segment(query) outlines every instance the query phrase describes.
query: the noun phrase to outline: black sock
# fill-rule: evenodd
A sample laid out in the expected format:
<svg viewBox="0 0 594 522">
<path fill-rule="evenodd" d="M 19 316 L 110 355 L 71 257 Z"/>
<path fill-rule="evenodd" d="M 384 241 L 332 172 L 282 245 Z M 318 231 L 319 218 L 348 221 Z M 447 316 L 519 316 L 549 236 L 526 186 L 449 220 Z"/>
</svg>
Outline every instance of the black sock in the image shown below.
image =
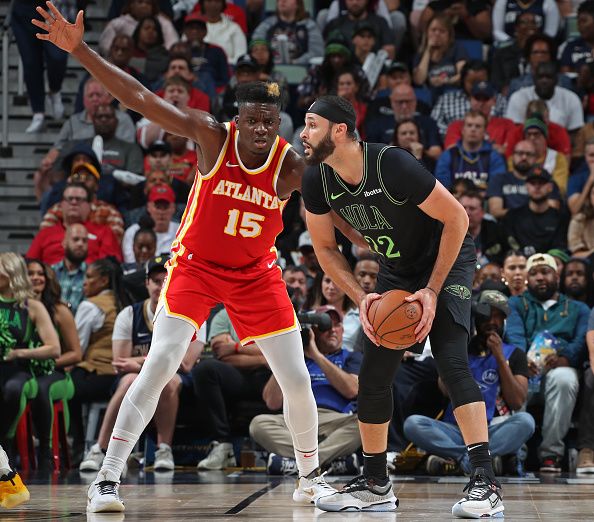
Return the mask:
<svg viewBox="0 0 594 522">
<path fill-rule="evenodd" d="M 388 482 L 387 465 L 387 458 L 386 451 L 373 454 L 363 452 L 364 462 L 364 469 L 363 474 L 365 478 L 372 478 L 378 485 L 383 486 Z"/>
<path fill-rule="evenodd" d="M 467 446 L 470 461 L 473 471 L 481 466 L 490 477 L 494 477 L 491 457 L 489 449 L 489 442 L 483 442 L 479 443 L 474 443 Z"/>
</svg>

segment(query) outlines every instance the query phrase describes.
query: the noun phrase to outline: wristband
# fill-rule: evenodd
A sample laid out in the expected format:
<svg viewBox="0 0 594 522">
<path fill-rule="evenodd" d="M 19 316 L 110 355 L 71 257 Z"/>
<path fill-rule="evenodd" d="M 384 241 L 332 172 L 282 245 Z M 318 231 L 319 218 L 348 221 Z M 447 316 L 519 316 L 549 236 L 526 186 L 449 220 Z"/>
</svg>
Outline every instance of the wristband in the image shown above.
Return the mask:
<svg viewBox="0 0 594 522">
<path fill-rule="evenodd" d="M 427 289 L 433 292 L 434 293 L 436 297 L 438 297 L 438 293 L 432 288 L 428 286 L 426 286 L 425 289 Z"/>
<path fill-rule="evenodd" d="M 234 346 L 234 350 L 236 354 L 239 353 L 239 348 L 240 346 L 238 342 L 236 342 Z"/>
</svg>

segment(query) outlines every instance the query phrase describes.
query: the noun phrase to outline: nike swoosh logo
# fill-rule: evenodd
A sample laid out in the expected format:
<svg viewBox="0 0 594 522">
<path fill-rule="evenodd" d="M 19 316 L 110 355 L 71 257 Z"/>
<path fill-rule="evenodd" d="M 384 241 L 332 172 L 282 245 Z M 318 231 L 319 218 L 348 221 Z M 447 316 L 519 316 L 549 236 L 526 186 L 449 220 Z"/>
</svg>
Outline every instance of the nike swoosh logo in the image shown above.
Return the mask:
<svg viewBox="0 0 594 522">
<path fill-rule="evenodd" d="M 479 447 L 483 444 L 477 444 L 479 445 L 469 446 L 468 447 L 468 451 L 470 451 L 477 448 L 478 447 Z"/>
<path fill-rule="evenodd" d="M 239 165 L 237 164 L 231 164 L 228 160 L 226 163 L 227 168 L 228 167 L 239 167 Z"/>
<path fill-rule="evenodd" d="M 316 455 L 317 453 L 316 451 L 315 453 L 307 454 L 303 454 L 303 457 L 306 458 L 310 458 Z"/>
<path fill-rule="evenodd" d="M 112 436 L 113 441 L 114 440 L 117 440 L 126 442 L 130 442 L 128 440 L 121 438 L 115 437 L 117 436 Z"/>
<path fill-rule="evenodd" d="M 330 196 L 331 200 L 334 200 L 342 196 L 345 192 L 344 192 L 337 194 L 338 195 L 332 194 Z"/>
<path fill-rule="evenodd" d="M 267 264 L 268 268 L 272 268 L 276 263 L 276 261 L 273 261 Z"/>
</svg>

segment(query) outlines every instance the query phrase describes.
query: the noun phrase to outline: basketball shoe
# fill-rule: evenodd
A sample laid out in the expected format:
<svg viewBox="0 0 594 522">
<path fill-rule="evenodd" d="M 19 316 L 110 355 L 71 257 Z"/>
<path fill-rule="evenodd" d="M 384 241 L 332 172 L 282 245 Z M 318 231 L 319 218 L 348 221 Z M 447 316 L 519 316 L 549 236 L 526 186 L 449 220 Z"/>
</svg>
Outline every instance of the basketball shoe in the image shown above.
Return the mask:
<svg viewBox="0 0 594 522">
<path fill-rule="evenodd" d="M 0 506 L 8 509 L 13 508 L 29 500 L 30 496 L 29 492 L 16 471 L 12 470 L 10 473 L 0 476 Z"/>
<path fill-rule="evenodd" d="M 126 509 L 123 502 L 119 496 L 119 482 L 107 480 L 107 471 L 100 471 L 98 477 L 90 486 L 88 490 L 88 495 L 87 512 L 95 513 L 116 512 L 122 512 Z"/>
<path fill-rule="evenodd" d="M 300 476 L 297 480 L 297 486 L 293 494 L 293 501 L 300 504 L 315 504 L 317 498 L 326 495 L 331 495 L 337 491 L 327 483 L 324 476 L 326 473 L 320 474 L 319 470 L 315 470 L 306 477 Z"/>
<path fill-rule="evenodd" d="M 155 470 L 171 471 L 175 469 L 174 459 L 171 447 L 164 443 L 160 443 L 155 453 L 154 466 Z"/>
<path fill-rule="evenodd" d="M 206 458 L 200 461 L 197 467 L 201 470 L 220 470 L 229 467 L 237 466 L 237 464 L 232 444 L 227 442 L 220 443 L 217 441 L 213 441 L 211 445 L 210 451 Z"/>
<path fill-rule="evenodd" d="M 486 473 L 484 469 L 479 467 L 475 469 L 473 474 L 463 491 L 467 492 L 466 496 L 456 503 L 452 509 L 452 515 L 459 518 L 473 518 L 477 519 L 486 518 L 504 518 L 504 507 L 501 495 L 501 486 L 494 478 L 490 478 Z"/>
<path fill-rule="evenodd" d="M 270 453 L 268 458 L 267 465 L 267 475 L 298 475 L 298 468 L 296 462 L 294 458 L 283 457 L 274 453 Z"/>
<path fill-rule="evenodd" d="M 316 507 L 322 510 L 334 512 L 347 511 L 394 511 L 398 507 L 399 503 L 393 492 L 391 481 L 388 481 L 384 486 L 380 486 L 372 480 L 360 475 L 348 483 L 340 490 L 336 491 L 332 494 L 318 497 L 316 501 Z"/>
<path fill-rule="evenodd" d="M 94 444 L 85 454 L 84 457 L 79 466 L 79 471 L 100 471 L 105 455 L 98 444 Z"/>
</svg>

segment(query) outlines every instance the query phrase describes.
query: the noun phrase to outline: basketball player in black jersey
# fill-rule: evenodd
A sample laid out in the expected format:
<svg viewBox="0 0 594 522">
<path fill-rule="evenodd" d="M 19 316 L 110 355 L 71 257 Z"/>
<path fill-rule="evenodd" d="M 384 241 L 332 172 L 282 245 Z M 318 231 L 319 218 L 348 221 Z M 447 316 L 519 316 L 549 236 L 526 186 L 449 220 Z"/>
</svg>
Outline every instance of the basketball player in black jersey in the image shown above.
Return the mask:
<svg viewBox="0 0 594 522">
<path fill-rule="evenodd" d="M 364 472 L 340 491 L 317 500 L 316 506 L 327 511 L 357 510 L 378 511 L 394 510 L 399 505 L 387 475 L 386 457 L 388 425 L 393 411 L 391 385 L 405 350 L 384 349 L 378 342 L 367 316 L 369 305 L 385 291 L 398 288 L 413 293 L 408 299 L 420 301 L 424 313 L 415 332 L 417 344 L 408 350 L 420 352 L 428 335 L 439 373 L 449 392 L 456 418 L 468 448 L 473 474 L 465 490 L 467 495 L 453 506 L 452 514 L 461 518 L 502 517 L 504 509 L 499 484 L 494 477 L 489 450 L 485 407 L 481 393 L 469 370 L 467 356 L 467 346 L 470 334 L 471 288 L 476 262 L 473 239 L 467 234 L 468 218 L 463 208 L 443 186 L 406 150 L 396 147 L 358 141 L 355 134 L 355 111 L 349 102 L 337 96 L 323 96 L 315 101 L 306 113 L 304 130 L 301 135 L 309 168 L 304 175 L 302 191 L 307 213 L 307 223 L 318 259 L 323 269 L 359 306 L 362 326 L 366 334 L 363 361 L 359 378 L 358 414 L 363 446 Z M 358 284 L 346 260 L 337 247 L 331 213 L 332 209 L 363 236 L 371 250 L 379 254 L 380 266 L 375 294 L 367 294 Z"/>
</svg>

